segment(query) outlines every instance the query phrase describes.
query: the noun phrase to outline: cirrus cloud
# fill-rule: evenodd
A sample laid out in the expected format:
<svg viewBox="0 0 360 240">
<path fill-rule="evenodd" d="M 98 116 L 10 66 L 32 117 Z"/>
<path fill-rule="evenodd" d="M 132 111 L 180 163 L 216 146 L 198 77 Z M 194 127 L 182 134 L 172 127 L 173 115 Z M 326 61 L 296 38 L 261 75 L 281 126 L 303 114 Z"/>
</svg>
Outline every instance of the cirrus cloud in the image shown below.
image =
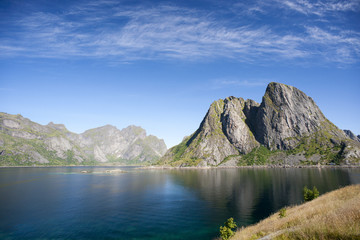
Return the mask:
<svg viewBox="0 0 360 240">
<path fill-rule="evenodd" d="M 126 7 L 111 1 L 100 1 L 76 5 L 61 13 L 38 11 L 9 23 L 13 29 L 19 29 L 10 34 L 3 30 L 0 36 L 0 49 L 2 57 L 15 56 L 58 58 L 77 57 L 110 58 L 125 62 L 140 60 L 179 59 L 192 61 L 219 58 L 226 58 L 246 62 L 266 61 L 270 62 L 294 60 L 310 61 L 316 59 L 320 59 L 326 62 L 333 62 L 347 64 L 358 62 L 360 51 L 360 41 L 359 32 L 332 27 L 314 26 L 303 26 L 297 31 L 293 30 L 277 28 L 265 23 L 253 24 L 239 22 L 234 24 L 231 18 L 221 18 L 217 15 L 202 10 L 171 5 L 159 5 L 155 7 L 148 7 L 140 6 Z M 327 5 L 321 2 L 314 4 L 304 0 L 299 1 L 287 0 L 277 6 L 280 8 L 285 6 L 299 12 L 320 15 L 327 11 L 341 11 L 354 10 L 358 5 L 358 1 L 351 1 L 345 4 L 339 4 L 331 3 Z M 257 11 L 264 15 L 264 10 L 258 6 Z M 255 9 L 252 5 L 248 10 Z"/>
</svg>

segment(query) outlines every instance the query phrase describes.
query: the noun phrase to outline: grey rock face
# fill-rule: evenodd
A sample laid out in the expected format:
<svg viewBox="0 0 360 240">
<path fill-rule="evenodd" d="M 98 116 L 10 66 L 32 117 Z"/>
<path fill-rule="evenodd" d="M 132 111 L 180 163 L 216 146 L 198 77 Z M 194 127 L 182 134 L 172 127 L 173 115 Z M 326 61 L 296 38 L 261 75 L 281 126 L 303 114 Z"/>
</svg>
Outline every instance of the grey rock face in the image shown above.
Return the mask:
<svg viewBox="0 0 360 240">
<path fill-rule="evenodd" d="M 216 165 L 220 163 L 225 157 L 229 155 L 238 154 L 239 152 L 231 143 L 228 138 L 224 135 L 223 131 L 222 116 L 224 112 L 224 101 L 215 101 L 211 106 L 209 110 L 195 135 L 189 140 L 189 145 L 188 158 L 204 159 L 209 165 Z"/>
<path fill-rule="evenodd" d="M 134 126 L 130 126 L 119 131 L 116 127 L 109 125 L 89 130 L 80 135 L 77 141 L 85 147 L 94 149 L 95 158 L 105 162 L 106 156 L 109 156 L 113 159 L 122 159 L 144 161 L 150 161 L 163 156 L 167 149 L 164 141 L 159 139 L 153 135 L 147 136 L 146 131 L 140 127 Z"/>
<path fill-rule="evenodd" d="M 254 136 L 246 123 L 246 116 L 244 113 L 245 101 L 241 98 L 237 98 L 231 97 L 224 100 L 224 111 L 221 117 L 221 120 L 224 134 L 226 135 L 230 143 L 237 148 L 240 153 L 245 154 L 249 153 L 254 147 L 259 146 L 259 143 L 256 141 Z M 246 109 L 250 116 L 250 109 Z M 251 109 L 251 106 L 246 106 Z"/>
<path fill-rule="evenodd" d="M 62 158 L 66 158 L 66 153 L 68 150 L 72 150 L 73 147 L 71 142 L 67 139 L 63 137 L 50 137 L 52 138 L 48 138 L 44 139 L 44 143 L 51 149 L 55 150 L 58 157 Z"/>
<path fill-rule="evenodd" d="M 342 156 L 344 157 L 346 164 L 359 165 L 360 165 L 359 158 L 360 160 L 360 143 L 357 141 L 349 141 L 344 144 L 344 147 L 342 152 Z"/>
<path fill-rule="evenodd" d="M 4 113 L 0 113 L 0 152 L 7 153 L 0 156 L 0 164 L 11 164 L 10 160 L 3 161 L 11 156 L 16 159 L 20 159 L 17 164 L 35 163 L 64 164 L 70 164 L 93 161 L 102 162 L 107 162 L 110 160 L 125 161 L 154 161 L 161 157 L 167 150 L 165 143 L 161 140 L 154 136 L 147 136 L 145 130 L 140 127 L 130 126 L 120 131 L 116 127 L 109 125 L 89 130 L 81 134 L 76 134 L 68 131 L 63 124 L 55 124 L 51 122 L 44 126 L 31 121 L 19 115 L 12 115 Z"/>
<path fill-rule="evenodd" d="M 348 130 L 343 130 L 346 135 L 351 139 L 357 141 L 359 141 L 360 143 L 360 136 L 356 136 L 352 131 Z"/>
<path fill-rule="evenodd" d="M 326 120 L 324 116 L 313 100 L 301 91 L 292 86 L 276 83 L 270 83 L 267 88 L 261 104 L 257 112 L 254 132 L 257 140 L 262 144 L 273 150 L 277 149 L 284 150 L 293 148 L 299 141 L 295 138 L 307 136 L 321 129 L 322 123 Z"/>
<path fill-rule="evenodd" d="M 8 119 L 4 119 L 3 121 L 3 125 L 6 127 L 14 129 L 18 129 L 20 128 L 20 124 L 18 122 Z"/>
</svg>

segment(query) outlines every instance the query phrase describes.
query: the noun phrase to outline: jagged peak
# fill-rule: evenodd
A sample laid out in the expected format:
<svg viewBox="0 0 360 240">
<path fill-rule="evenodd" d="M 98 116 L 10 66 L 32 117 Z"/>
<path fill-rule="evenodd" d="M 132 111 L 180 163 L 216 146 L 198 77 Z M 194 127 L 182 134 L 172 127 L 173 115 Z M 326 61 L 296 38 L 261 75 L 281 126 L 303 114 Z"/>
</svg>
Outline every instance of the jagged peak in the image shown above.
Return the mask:
<svg viewBox="0 0 360 240">
<path fill-rule="evenodd" d="M 292 86 L 286 84 L 275 82 L 270 82 L 267 87 L 266 90 L 266 92 L 273 91 L 275 89 L 287 89 L 291 90 L 295 89 L 298 90 L 298 89 Z"/>
<path fill-rule="evenodd" d="M 299 96 L 306 97 L 313 100 L 300 90 L 295 87 L 288 85 L 280 83 L 274 82 L 272 82 L 268 84 L 268 85 L 265 92 L 264 97 L 263 99 L 269 97 L 272 99 L 276 98 L 278 99 L 282 99 L 286 97 L 284 96 Z"/>
<path fill-rule="evenodd" d="M 246 99 L 245 102 L 246 103 L 251 105 L 255 105 L 259 106 L 261 104 L 259 103 L 254 100 L 250 99 Z"/>
<path fill-rule="evenodd" d="M 242 98 L 238 98 L 233 96 L 228 96 L 230 97 L 227 97 L 223 100 L 226 101 L 240 100 L 244 100 Z"/>
<path fill-rule="evenodd" d="M 268 85 L 262 100 L 262 105 L 266 104 L 271 105 L 276 108 L 280 107 L 280 105 L 292 105 L 293 101 L 298 101 L 307 102 L 307 104 L 314 105 L 317 107 L 313 99 L 303 92 L 295 87 L 288 85 L 280 83 L 274 82 L 272 82 L 268 84 Z"/>
</svg>

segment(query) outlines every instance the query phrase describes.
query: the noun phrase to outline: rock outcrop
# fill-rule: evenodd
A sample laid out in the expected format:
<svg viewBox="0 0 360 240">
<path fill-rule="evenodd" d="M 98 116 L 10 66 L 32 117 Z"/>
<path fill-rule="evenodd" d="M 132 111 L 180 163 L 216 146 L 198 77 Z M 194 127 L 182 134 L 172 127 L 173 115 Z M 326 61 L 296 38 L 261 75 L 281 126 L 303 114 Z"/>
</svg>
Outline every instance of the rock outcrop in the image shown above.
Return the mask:
<svg viewBox="0 0 360 240">
<path fill-rule="evenodd" d="M 359 161 L 360 145 L 347 137 L 343 131 L 339 129 L 325 117 L 319 108 L 311 98 L 297 88 L 283 84 L 273 82 L 268 85 L 260 105 L 252 100 L 245 100 L 241 98 L 231 97 L 213 102 L 200 126 L 196 132 L 177 146 L 171 148 L 159 162 L 159 164 L 177 166 L 208 166 L 229 165 L 229 161 L 233 164 L 285 164 L 283 163 L 294 165 L 303 163 L 310 164 L 326 164 L 332 162 L 337 164 L 346 163 L 353 163 Z"/>
<path fill-rule="evenodd" d="M 47 125 L 41 125 L 19 115 L 12 115 L 0 112 L 0 165 L 20 165 L 43 164 L 61 165 L 78 164 L 92 164 L 110 162 L 116 162 L 124 164 L 129 163 L 152 162 L 158 160 L 165 153 L 167 149 L 164 141 L 152 135 L 148 136 L 145 130 L 140 127 L 132 126 L 120 130 L 115 127 L 110 125 L 88 130 L 81 134 L 76 134 L 68 131 L 63 124 L 55 124 L 51 122 Z"/>
<path fill-rule="evenodd" d="M 343 130 L 344 132 L 350 139 L 360 142 L 360 135 L 356 136 L 351 130 Z"/>
<path fill-rule="evenodd" d="M 267 88 L 261 104 L 257 112 L 255 121 L 255 128 L 253 128 L 254 133 L 259 142 L 272 150 L 278 149 L 281 150 L 287 150 L 296 146 L 299 142 L 299 138 L 310 135 L 315 132 L 319 131 L 326 119 L 313 100 L 301 91 L 291 86 L 275 83 L 270 83 Z M 343 134 L 339 130 L 336 135 Z"/>
</svg>

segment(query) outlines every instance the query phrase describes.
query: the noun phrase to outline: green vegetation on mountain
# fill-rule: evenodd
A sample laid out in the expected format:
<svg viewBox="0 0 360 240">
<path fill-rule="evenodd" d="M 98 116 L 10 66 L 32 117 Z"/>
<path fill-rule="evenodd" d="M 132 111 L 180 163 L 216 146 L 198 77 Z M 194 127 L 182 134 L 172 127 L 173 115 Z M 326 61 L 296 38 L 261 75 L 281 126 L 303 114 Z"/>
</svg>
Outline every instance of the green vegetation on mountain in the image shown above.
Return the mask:
<svg viewBox="0 0 360 240">
<path fill-rule="evenodd" d="M 4 113 L 0 113 L 0 165 L 5 166 L 17 166 L 22 165 L 26 166 L 37 165 L 91 165 L 106 164 L 110 163 L 115 164 L 139 164 L 152 163 L 158 160 L 166 151 L 166 146 L 163 140 L 160 140 L 154 136 L 147 136 L 145 130 L 140 127 L 130 126 L 120 131 L 116 127 L 109 125 L 89 130 L 81 134 L 76 134 L 67 130 L 64 125 L 51 123 L 47 125 L 41 125 L 31 121 L 19 115 L 13 115 Z"/>
</svg>

